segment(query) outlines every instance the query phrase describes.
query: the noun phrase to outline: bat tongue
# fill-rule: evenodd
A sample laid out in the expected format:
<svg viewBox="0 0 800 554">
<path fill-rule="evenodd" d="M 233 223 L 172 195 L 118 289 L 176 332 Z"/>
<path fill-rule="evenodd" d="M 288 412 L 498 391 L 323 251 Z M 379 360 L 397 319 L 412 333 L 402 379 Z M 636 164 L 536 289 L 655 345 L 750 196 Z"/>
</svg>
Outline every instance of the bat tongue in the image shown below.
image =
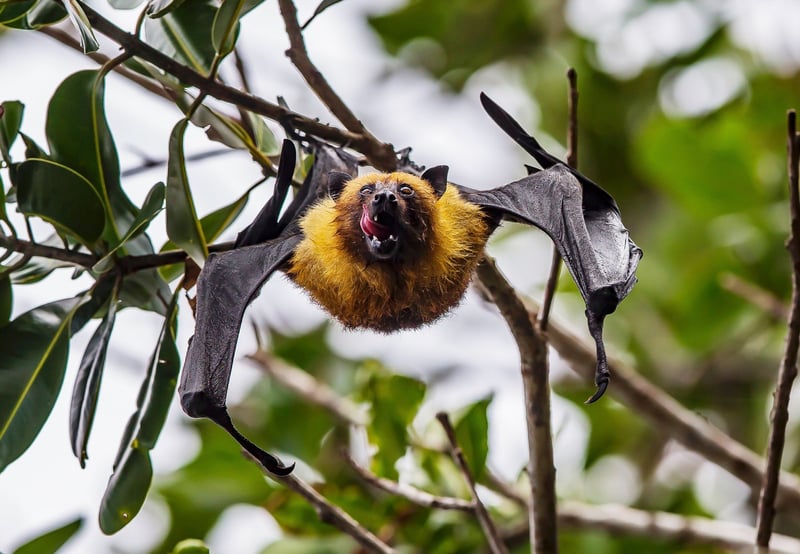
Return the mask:
<svg viewBox="0 0 800 554">
<path fill-rule="evenodd" d="M 391 230 L 386 226 L 379 223 L 370 217 L 367 209 L 365 208 L 362 212 L 362 216 L 360 221 L 360 225 L 363 232 L 372 237 L 374 237 L 381 241 L 388 239 L 391 235 Z"/>
</svg>

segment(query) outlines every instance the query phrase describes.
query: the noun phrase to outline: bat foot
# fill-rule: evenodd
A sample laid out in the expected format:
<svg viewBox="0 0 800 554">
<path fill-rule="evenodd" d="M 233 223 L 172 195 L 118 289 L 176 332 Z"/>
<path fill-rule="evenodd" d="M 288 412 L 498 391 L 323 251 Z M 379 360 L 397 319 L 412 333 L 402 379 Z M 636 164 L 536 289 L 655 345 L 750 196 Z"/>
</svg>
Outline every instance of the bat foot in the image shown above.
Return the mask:
<svg viewBox="0 0 800 554">
<path fill-rule="evenodd" d="M 591 404 L 597 401 L 603 396 L 607 389 L 609 381 L 608 377 L 606 377 L 597 383 L 597 389 L 593 395 L 588 398 L 585 402 L 585 404 Z"/>
<path fill-rule="evenodd" d="M 262 451 L 263 456 L 258 457 L 258 460 L 261 465 L 271 473 L 282 478 L 289 475 L 293 472 L 296 464 L 294 463 L 287 466 L 282 463 L 278 458 Z"/>
</svg>

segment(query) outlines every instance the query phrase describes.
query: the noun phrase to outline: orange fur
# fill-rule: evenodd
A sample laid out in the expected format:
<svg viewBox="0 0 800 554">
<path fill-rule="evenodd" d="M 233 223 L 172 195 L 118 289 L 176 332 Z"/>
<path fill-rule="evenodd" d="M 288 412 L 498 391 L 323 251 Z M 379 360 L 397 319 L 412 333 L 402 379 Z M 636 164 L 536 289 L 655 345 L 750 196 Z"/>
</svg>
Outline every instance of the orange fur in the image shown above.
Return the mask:
<svg viewBox="0 0 800 554">
<path fill-rule="evenodd" d="M 418 177 L 400 172 L 389 174 L 369 174 L 354 179 L 347 183 L 337 200 L 326 197 L 309 210 L 300 223 L 305 236 L 293 255 L 288 273 L 295 282 L 309 292 L 313 299 L 346 326 L 367 328 L 388 332 L 403 328 L 414 328 L 434 321 L 458 304 L 464 293 L 489 235 L 489 227 L 479 207 L 462 199 L 456 189 L 450 185 L 438 200 L 431 187 Z M 360 187 L 378 180 L 392 181 L 409 185 L 415 190 L 415 209 L 422 213 L 427 224 L 424 241 L 413 257 L 402 261 L 376 261 L 365 259 L 360 241 L 364 240 L 355 214 L 361 215 L 361 201 L 359 194 Z"/>
</svg>

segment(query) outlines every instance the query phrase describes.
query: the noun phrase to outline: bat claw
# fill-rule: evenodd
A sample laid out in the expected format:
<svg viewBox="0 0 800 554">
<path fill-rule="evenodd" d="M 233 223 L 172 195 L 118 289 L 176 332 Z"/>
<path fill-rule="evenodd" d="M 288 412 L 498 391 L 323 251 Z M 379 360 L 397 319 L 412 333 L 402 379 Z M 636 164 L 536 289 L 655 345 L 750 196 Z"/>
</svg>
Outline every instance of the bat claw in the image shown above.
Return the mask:
<svg viewBox="0 0 800 554">
<path fill-rule="evenodd" d="M 293 471 L 295 467 L 295 462 L 287 466 L 273 456 L 267 455 L 272 459 L 269 463 L 267 460 L 259 460 L 262 465 L 271 473 L 277 476 L 284 477 L 290 475 Z"/>
<path fill-rule="evenodd" d="M 585 402 L 585 404 L 591 404 L 595 402 L 601 398 L 607 390 L 609 380 L 606 376 L 606 378 L 597 383 L 597 389 L 593 395 L 588 398 Z"/>
</svg>

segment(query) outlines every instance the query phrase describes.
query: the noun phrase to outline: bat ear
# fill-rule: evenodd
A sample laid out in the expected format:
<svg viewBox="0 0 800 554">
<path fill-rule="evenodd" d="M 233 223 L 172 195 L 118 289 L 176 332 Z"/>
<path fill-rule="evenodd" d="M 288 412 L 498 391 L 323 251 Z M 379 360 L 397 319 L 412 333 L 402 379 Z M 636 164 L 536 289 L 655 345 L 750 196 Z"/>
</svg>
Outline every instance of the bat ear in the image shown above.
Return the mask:
<svg viewBox="0 0 800 554">
<path fill-rule="evenodd" d="M 449 167 L 444 165 L 432 167 L 422 173 L 421 178 L 429 183 L 436 193 L 437 197 L 441 197 L 445 191 L 447 186 L 447 178 Z"/>
<path fill-rule="evenodd" d="M 328 174 L 328 188 L 329 194 L 333 199 L 337 199 L 344 187 L 354 177 L 347 173 L 338 171 L 330 171 Z"/>
</svg>

